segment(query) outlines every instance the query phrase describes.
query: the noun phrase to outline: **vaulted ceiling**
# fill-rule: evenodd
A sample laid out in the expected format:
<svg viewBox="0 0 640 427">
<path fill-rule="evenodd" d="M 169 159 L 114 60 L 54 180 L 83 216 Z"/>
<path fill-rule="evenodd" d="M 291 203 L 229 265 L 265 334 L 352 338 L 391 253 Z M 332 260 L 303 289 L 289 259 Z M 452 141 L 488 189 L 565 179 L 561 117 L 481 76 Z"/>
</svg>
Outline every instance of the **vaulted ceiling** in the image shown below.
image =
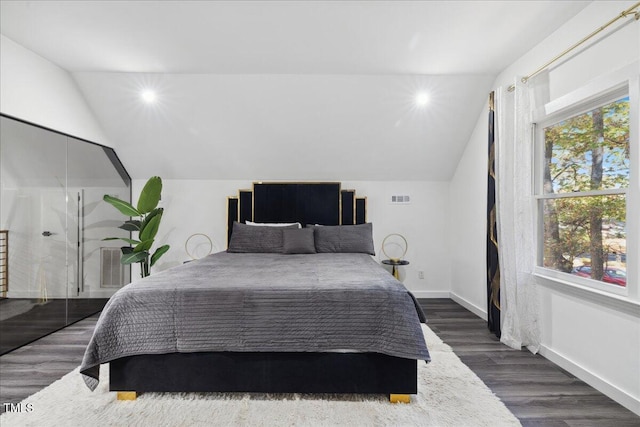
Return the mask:
<svg viewBox="0 0 640 427">
<path fill-rule="evenodd" d="M 134 179 L 155 175 L 179 179 L 411 180 L 450 180 L 497 74 L 590 3 L 586 1 L 139 1 L 0 2 L 1 33 L 70 72 L 114 147 Z M 157 101 L 148 105 L 139 98 L 143 90 L 155 90 Z M 417 93 L 428 93 L 429 103 L 420 107 L 414 103 Z"/>
</svg>

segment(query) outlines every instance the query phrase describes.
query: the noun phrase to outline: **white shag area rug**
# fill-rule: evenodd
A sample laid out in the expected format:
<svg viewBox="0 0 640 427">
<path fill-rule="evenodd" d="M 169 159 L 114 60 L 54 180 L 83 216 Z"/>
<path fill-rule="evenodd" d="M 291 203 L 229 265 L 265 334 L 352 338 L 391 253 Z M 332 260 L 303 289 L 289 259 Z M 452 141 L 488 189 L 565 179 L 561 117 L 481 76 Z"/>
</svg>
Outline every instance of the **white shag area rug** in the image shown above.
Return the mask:
<svg viewBox="0 0 640 427">
<path fill-rule="evenodd" d="M 368 395 L 338 395 L 211 393 L 143 393 L 134 401 L 116 401 L 116 393 L 108 391 L 108 366 L 102 366 L 100 386 L 93 392 L 88 391 L 77 369 L 22 402 L 24 408 L 30 402 L 31 412 L 6 412 L 0 416 L 1 427 L 18 426 L 197 426 L 454 426 L 520 426 L 519 421 L 473 372 L 427 327 L 423 325 L 426 341 L 432 357 L 432 363 L 418 362 L 419 382 L 419 394 L 412 396 L 411 404 L 391 404 L 386 396 Z"/>
</svg>

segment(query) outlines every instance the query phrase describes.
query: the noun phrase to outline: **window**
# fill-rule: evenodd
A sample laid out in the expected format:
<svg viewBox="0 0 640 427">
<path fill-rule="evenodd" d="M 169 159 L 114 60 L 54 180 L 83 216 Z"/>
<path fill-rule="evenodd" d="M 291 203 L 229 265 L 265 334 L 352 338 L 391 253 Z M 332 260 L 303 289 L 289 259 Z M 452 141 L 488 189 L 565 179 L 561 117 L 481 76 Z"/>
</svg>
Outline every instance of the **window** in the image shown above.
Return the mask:
<svg viewBox="0 0 640 427">
<path fill-rule="evenodd" d="M 584 282 L 605 289 L 626 288 L 627 254 L 627 190 L 629 186 L 630 154 L 629 95 L 618 92 L 606 98 L 602 98 L 582 107 L 579 112 L 563 113 L 538 124 L 537 142 L 538 146 L 537 191 L 539 222 L 539 266 L 598 282 Z"/>
</svg>

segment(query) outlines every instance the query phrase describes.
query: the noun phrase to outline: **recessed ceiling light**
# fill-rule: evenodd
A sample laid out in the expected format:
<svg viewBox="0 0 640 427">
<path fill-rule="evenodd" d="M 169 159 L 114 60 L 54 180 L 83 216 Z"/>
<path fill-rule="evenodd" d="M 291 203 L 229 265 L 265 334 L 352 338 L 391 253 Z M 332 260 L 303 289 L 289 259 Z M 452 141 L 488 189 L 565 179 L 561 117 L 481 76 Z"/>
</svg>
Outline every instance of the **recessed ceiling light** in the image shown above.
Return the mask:
<svg viewBox="0 0 640 427">
<path fill-rule="evenodd" d="M 423 92 L 419 93 L 418 93 L 416 97 L 416 104 L 421 107 L 422 107 L 428 104 L 429 102 L 429 96 L 427 93 Z"/>
<path fill-rule="evenodd" d="M 153 103 L 156 99 L 156 94 L 154 91 L 150 90 L 146 90 L 141 93 L 141 95 L 142 99 L 146 102 L 149 103 Z"/>
</svg>

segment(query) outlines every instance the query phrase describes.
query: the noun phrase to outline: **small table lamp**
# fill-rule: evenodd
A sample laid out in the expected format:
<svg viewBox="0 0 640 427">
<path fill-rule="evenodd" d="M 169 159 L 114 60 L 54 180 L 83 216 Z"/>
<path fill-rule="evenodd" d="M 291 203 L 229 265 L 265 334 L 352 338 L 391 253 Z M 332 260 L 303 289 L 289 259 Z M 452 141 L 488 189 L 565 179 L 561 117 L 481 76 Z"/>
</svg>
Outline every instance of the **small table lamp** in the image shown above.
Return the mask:
<svg viewBox="0 0 640 427">
<path fill-rule="evenodd" d="M 382 261 L 383 264 L 392 266 L 392 273 L 395 278 L 399 280 L 399 276 L 397 266 L 404 265 L 408 265 L 409 261 L 403 259 L 406 254 L 408 249 L 408 245 L 407 241 L 405 237 L 397 233 L 393 233 L 386 236 L 382 243 L 382 251 L 388 259 Z M 402 248 L 402 253 L 398 256 L 399 252 L 394 254 L 396 256 L 391 256 L 387 251 L 387 246 L 394 246 Z M 400 237 L 400 242 L 395 242 L 387 241 L 393 237 Z"/>
<path fill-rule="evenodd" d="M 213 250 L 213 243 L 211 239 L 208 235 L 201 233 L 194 233 L 186 240 L 185 245 L 185 250 L 187 254 L 191 259 L 185 262 L 187 262 L 198 259 L 209 255 Z M 207 245 L 207 240 L 209 245 L 208 252 L 204 255 L 199 255 L 201 254 L 200 250 L 202 247 L 202 245 Z M 201 242 L 194 242 L 190 244 L 193 238 L 197 238 L 195 237 L 200 237 Z M 194 254 L 195 252 L 200 252 L 195 257 Z"/>
</svg>

